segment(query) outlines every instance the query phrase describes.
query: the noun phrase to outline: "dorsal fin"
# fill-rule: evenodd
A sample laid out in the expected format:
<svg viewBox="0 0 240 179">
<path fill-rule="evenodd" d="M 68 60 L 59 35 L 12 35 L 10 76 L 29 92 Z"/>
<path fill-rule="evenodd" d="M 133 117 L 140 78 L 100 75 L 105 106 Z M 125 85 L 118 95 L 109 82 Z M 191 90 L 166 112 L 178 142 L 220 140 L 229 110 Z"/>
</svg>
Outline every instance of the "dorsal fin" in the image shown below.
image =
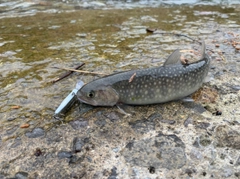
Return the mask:
<svg viewBox="0 0 240 179">
<path fill-rule="evenodd" d="M 205 51 L 206 49 L 205 42 L 202 38 L 202 42 L 201 53 L 201 58 L 202 60 L 205 56 Z"/>
<path fill-rule="evenodd" d="M 181 54 L 179 49 L 176 50 L 168 57 L 163 66 L 165 66 L 173 64 L 181 63 L 180 60 Z"/>
</svg>

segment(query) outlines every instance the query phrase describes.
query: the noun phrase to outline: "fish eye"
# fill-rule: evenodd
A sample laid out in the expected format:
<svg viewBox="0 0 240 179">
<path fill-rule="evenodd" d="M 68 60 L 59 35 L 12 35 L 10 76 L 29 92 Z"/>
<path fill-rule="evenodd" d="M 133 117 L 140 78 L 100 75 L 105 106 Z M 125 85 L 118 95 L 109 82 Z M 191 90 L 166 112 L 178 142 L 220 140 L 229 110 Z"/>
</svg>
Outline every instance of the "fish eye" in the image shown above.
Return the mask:
<svg viewBox="0 0 240 179">
<path fill-rule="evenodd" d="M 93 98 L 95 94 L 94 91 L 90 91 L 87 95 L 88 97 Z"/>
</svg>

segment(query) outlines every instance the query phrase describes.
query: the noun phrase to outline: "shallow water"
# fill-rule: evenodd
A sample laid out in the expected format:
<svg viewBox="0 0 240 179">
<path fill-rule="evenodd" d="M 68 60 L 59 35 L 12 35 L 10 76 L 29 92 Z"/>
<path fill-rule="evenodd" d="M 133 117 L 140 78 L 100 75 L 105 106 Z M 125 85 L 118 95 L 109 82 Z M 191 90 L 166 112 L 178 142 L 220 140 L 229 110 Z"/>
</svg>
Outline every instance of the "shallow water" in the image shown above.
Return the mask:
<svg viewBox="0 0 240 179">
<path fill-rule="evenodd" d="M 167 32 L 182 33 L 197 39 L 205 39 L 208 48 L 217 51 L 223 51 L 229 63 L 214 62 L 214 66 L 218 66 L 220 71 L 224 66 L 238 74 L 239 62 L 235 61 L 239 58 L 239 52 L 227 43 L 239 34 L 240 20 L 240 5 L 234 5 L 238 1 L 119 1 L 115 4 L 111 1 L 53 1 L 49 2 L 41 1 L 5 1 L 0 4 L 1 11 L 0 58 L 0 95 L 0 119 L 1 139 L 3 140 L 17 136 L 37 126 L 48 128 L 56 121 L 53 117 L 54 112 L 60 103 L 74 87 L 78 79 L 87 82 L 98 77 L 84 74 L 75 73 L 69 77 L 53 84 L 49 82 L 66 71 L 53 68 L 54 67 L 75 67 L 82 62 L 86 63 L 83 69 L 89 71 L 110 73 L 130 69 L 143 68 L 161 65 L 169 54 L 177 48 L 188 49 L 192 47 L 199 48 L 197 44 L 183 37 L 167 36 L 146 33 L 146 28 L 150 27 L 159 29 L 159 32 Z M 79 117 L 79 106 L 75 105 L 64 120 L 72 120 Z M 26 123 L 31 125 L 28 129 L 19 127 Z M 216 43 L 221 44 L 219 48 L 215 48 Z M 220 58 L 217 53 L 213 58 Z"/>
</svg>

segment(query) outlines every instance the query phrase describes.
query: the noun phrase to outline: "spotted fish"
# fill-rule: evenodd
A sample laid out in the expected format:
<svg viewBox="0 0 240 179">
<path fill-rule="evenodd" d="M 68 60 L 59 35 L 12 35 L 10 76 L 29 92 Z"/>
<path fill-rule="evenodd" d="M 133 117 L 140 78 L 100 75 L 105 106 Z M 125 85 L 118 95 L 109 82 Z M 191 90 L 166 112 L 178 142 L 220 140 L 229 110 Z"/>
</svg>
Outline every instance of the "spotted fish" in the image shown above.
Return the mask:
<svg viewBox="0 0 240 179">
<path fill-rule="evenodd" d="M 181 55 L 179 49 L 175 50 L 168 58 L 165 62 L 163 66 L 152 68 L 133 70 L 117 73 L 97 79 L 85 85 L 78 91 L 77 96 L 80 101 L 95 106 L 113 106 L 119 103 L 135 105 L 142 105 L 167 102 L 185 97 L 191 94 L 200 88 L 209 70 L 210 62 L 210 58 L 205 52 L 205 44 L 203 40 L 202 45 L 202 54 L 201 59 L 193 63 L 183 65 L 180 61 Z"/>
</svg>

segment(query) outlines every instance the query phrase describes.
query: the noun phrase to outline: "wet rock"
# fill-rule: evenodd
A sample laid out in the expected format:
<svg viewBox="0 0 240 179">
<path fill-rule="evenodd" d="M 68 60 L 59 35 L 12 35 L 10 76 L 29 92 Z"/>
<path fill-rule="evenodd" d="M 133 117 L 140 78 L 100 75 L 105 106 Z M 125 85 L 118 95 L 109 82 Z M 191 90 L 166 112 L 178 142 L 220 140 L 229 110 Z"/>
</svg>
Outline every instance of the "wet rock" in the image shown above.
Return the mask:
<svg viewBox="0 0 240 179">
<path fill-rule="evenodd" d="M 58 152 L 57 156 L 59 156 L 57 157 L 61 159 L 66 158 L 71 158 L 73 156 L 71 152 L 65 151 L 60 151 L 61 152 Z"/>
<path fill-rule="evenodd" d="M 35 138 L 39 137 L 44 136 L 45 133 L 43 129 L 41 128 L 35 128 L 35 130 L 34 128 L 32 132 L 26 132 L 25 135 L 29 138 Z"/>
<path fill-rule="evenodd" d="M 155 128 L 155 124 L 152 120 L 142 119 L 143 120 L 139 120 L 132 122 L 129 123 L 129 124 L 135 132 L 140 133 L 146 133 L 150 131 L 150 130 L 154 130 Z"/>
<path fill-rule="evenodd" d="M 170 170 L 173 169 L 180 168 L 185 165 L 186 161 L 185 150 L 184 152 L 185 147 L 184 143 L 175 135 L 166 135 L 160 134 L 156 136 L 151 138 L 144 139 L 137 141 L 133 141 L 127 144 L 125 148 L 123 149 L 122 154 L 127 162 L 133 165 L 135 165 L 143 167 L 147 167 L 151 166 L 157 168 L 166 168 Z"/>
<path fill-rule="evenodd" d="M 215 128 L 215 138 L 217 142 L 217 146 L 220 147 L 230 147 L 236 149 L 240 149 L 240 135 L 238 131 L 232 130 L 229 126 L 225 125 L 221 125 Z"/>
<path fill-rule="evenodd" d="M 88 126 L 88 121 L 84 119 L 80 118 L 82 119 L 72 121 L 68 123 L 72 126 L 73 129 L 78 130 L 84 128 Z"/>
<path fill-rule="evenodd" d="M 110 179 L 117 179 L 117 168 L 114 166 L 111 170 L 111 175 L 107 178 Z"/>
<path fill-rule="evenodd" d="M 12 127 L 12 128 L 7 130 L 6 133 L 8 135 L 10 135 L 14 133 L 18 128 L 18 126 L 16 126 Z"/>
<path fill-rule="evenodd" d="M 80 138 L 76 137 L 73 139 L 72 150 L 75 154 L 76 153 L 81 151 L 83 146 L 84 146 L 84 143 Z"/>
<path fill-rule="evenodd" d="M 12 121 L 18 118 L 14 117 L 12 117 L 12 116 L 8 118 L 7 121 Z"/>
<path fill-rule="evenodd" d="M 19 172 L 15 174 L 15 178 L 18 179 L 27 179 L 28 177 L 28 173 L 24 172 Z"/>
</svg>

